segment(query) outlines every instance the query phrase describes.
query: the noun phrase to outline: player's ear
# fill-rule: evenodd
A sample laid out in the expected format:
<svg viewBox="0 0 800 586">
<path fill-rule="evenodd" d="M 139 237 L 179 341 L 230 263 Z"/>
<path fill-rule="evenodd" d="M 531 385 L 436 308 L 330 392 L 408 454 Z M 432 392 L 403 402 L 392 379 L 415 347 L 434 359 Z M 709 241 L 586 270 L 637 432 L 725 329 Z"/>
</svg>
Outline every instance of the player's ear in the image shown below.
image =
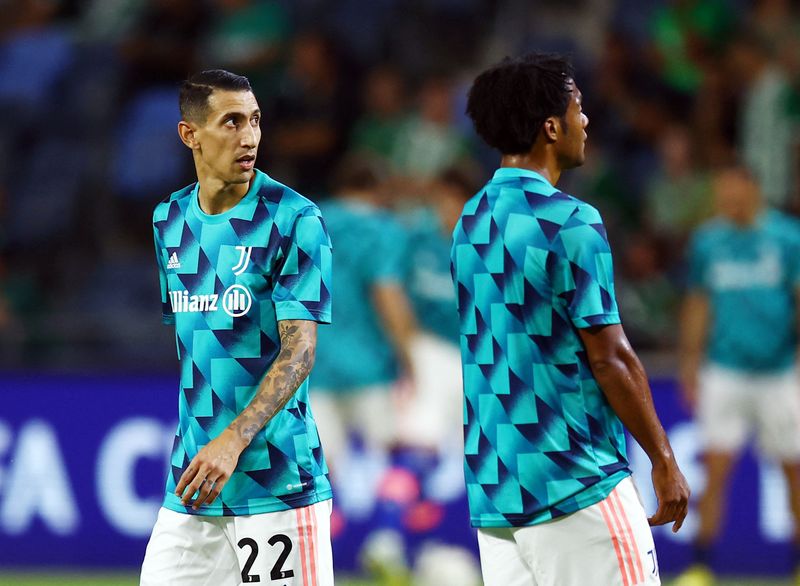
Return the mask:
<svg viewBox="0 0 800 586">
<path fill-rule="evenodd" d="M 200 147 L 196 139 L 195 132 L 195 128 L 188 122 L 183 120 L 178 123 L 178 133 L 181 140 L 187 147 L 194 150 Z"/>
<path fill-rule="evenodd" d="M 545 119 L 542 128 L 542 130 L 548 142 L 555 142 L 558 136 L 560 129 L 559 122 L 557 118 L 552 116 Z"/>
</svg>

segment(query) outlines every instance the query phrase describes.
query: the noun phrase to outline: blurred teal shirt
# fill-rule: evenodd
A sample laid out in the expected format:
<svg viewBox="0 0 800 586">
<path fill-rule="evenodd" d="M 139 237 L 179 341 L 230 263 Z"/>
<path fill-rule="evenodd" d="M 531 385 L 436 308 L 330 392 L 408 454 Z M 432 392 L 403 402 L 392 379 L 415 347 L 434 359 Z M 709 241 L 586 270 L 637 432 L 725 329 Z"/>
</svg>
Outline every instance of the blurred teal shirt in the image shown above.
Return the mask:
<svg viewBox="0 0 800 586">
<path fill-rule="evenodd" d="M 398 376 L 397 358 L 388 338 L 383 329 L 372 301 L 373 289 L 377 284 L 403 283 L 404 257 L 406 242 L 405 232 L 390 213 L 358 201 L 344 198 L 332 200 L 321 205 L 335 252 L 333 271 L 333 290 L 337 292 L 332 325 L 319 329 L 316 358 L 311 384 L 314 389 L 335 392 L 346 392 L 373 385 L 392 383 Z"/>
<path fill-rule="evenodd" d="M 453 288 L 450 267 L 451 236 L 444 231 L 442 224 L 435 211 L 429 208 L 421 208 L 403 217 L 409 233 L 407 259 L 408 294 L 420 327 L 424 330 L 457 346 L 459 338 L 459 325 L 455 292 Z"/>
<path fill-rule="evenodd" d="M 689 251 L 689 288 L 707 293 L 710 302 L 711 318 L 707 346 L 707 358 L 717 364 L 743 371 L 756 372 L 780 371 L 794 364 L 797 345 L 796 290 L 800 282 L 800 222 L 777 211 L 770 210 L 762 213 L 753 226 L 743 228 L 718 217 L 702 225 L 694 234 Z"/>
</svg>

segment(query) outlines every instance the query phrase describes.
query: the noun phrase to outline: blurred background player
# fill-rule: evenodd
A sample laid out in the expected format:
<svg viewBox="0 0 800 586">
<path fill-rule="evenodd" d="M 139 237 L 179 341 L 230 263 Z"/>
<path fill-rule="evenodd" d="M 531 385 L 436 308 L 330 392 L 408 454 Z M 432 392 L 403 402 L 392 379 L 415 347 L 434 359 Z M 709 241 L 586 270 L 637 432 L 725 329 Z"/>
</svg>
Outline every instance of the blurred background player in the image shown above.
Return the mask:
<svg viewBox="0 0 800 586">
<path fill-rule="evenodd" d="M 800 293 L 800 222 L 764 205 L 758 183 L 744 167 L 729 167 L 719 171 L 714 180 L 717 215 L 694 233 L 689 252 L 689 281 L 681 318 L 680 357 L 680 379 L 685 399 L 694 412 L 703 438 L 706 484 L 698 506 L 699 528 L 694 544 L 694 564 L 678 579 L 679 586 L 703 586 L 715 583 L 710 569 L 711 551 L 720 532 L 722 516 L 726 508 L 728 480 L 734 461 L 754 432 L 761 452 L 781 465 L 789 489 L 790 507 L 795 520 L 794 563 L 800 565 L 800 374 L 797 369 L 798 335 L 798 297 Z"/>
<path fill-rule="evenodd" d="M 444 454 L 458 453 L 459 460 L 463 442 L 459 428 L 463 422 L 461 360 L 458 345 L 458 317 L 449 261 L 452 234 L 465 203 L 477 189 L 477 183 L 467 171 L 457 167 L 449 167 L 428 184 L 427 197 L 419 199 L 414 207 L 403 214 L 402 219 L 408 231 L 406 287 L 419 328 L 411 346 L 416 392 L 400 413 L 399 437 L 404 444 Z"/>
<path fill-rule="evenodd" d="M 673 531 L 679 530 L 687 513 L 689 490 L 653 406 L 646 374 L 624 335 L 615 300 L 611 254 L 602 220 L 595 208 L 554 188 L 564 170 L 582 165 L 588 121 L 569 61 L 557 55 L 534 53 L 504 61 L 479 74 L 470 90 L 467 110 L 479 135 L 502 154 L 501 165 L 490 182 L 467 203 L 454 233 L 452 264 L 458 299 L 465 396 L 465 470 L 472 526 L 476 526 L 485 586 L 555 584 L 560 586 L 660 584 L 655 548 L 649 526 L 673 522 Z M 658 509 L 649 521 L 630 477 L 623 423 L 650 458 Z"/>
<path fill-rule="evenodd" d="M 389 212 L 380 207 L 379 189 L 381 184 L 380 166 L 367 157 L 354 156 L 344 161 L 337 171 L 335 197 L 322 204 L 333 244 L 337 252 L 333 286 L 340 296 L 336 309 L 336 325 L 320 331 L 315 375 L 312 381 L 314 392 L 314 407 L 326 453 L 335 477 L 342 460 L 347 454 L 350 434 L 358 435 L 368 450 L 383 453 L 396 438 L 395 403 L 398 384 L 410 385 L 412 378 L 411 343 L 416 331 L 415 320 L 404 287 L 404 252 L 406 244 L 405 232 Z"/>
<path fill-rule="evenodd" d="M 398 429 L 397 413 L 401 403 L 414 391 L 411 343 L 416 333 L 415 319 L 404 287 L 406 234 L 389 210 L 382 208 L 382 169 L 379 162 L 367 155 L 353 155 L 342 162 L 336 173 L 334 197 L 322 204 L 336 254 L 333 289 L 338 297 L 335 313 L 335 326 L 320 331 L 315 375 L 312 380 L 314 412 L 337 493 L 338 506 L 334 513 L 334 533 L 339 529 L 340 509 L 348 516 L 365 517 L 378 507 L 377 529 L 368 538 L 361 551 L 362 563 L 378 578 L 392 585 L 393 575 L 405 575 L 404 546 L 396 531 L 396 519 L 382 510 L 378 497 L 391 466 L 391 448 L 396 444 Z M 353 439 L 361 443 L 360 457 L 353 458 Z"/>
<path fill-rule="evenodd" d="M 192 151 L 198 181 L 171 195 L 156 207 L 153 218 L 164 322 L 175 326 L 180 365 L 179 424 L 173 446 L 164 502 L 152 533 L 141 571 L 141 585 L 186 584 L 234 585 L 273 578 L 333 586 L 333 566 L 330 538 L 331 489 L 314 422 L 309 409 L 307 379 L 315 359 L 317 322 L 330 323 L 331 243 L 316 205 L 254 168 L 260 137 L 261 113 L 247 78 L 221 70 L 199 72 L 183 84 L 180 97 L 182 119 L 178 126 L 181 141 Z M 283 549 L 278 563 L 263 549 L 277 545 Z"/>
</svg>

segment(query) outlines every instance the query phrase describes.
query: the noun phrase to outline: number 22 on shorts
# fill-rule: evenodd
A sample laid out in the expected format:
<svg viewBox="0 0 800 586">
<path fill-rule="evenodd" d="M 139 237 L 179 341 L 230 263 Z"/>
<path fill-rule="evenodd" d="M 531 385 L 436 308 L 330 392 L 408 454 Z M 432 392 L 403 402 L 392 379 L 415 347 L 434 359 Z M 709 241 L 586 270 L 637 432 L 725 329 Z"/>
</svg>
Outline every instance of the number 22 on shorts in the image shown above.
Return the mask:
<svg viewBox="0 0 800 586">
<path fill-rule="evenodd" d="M 278 549 L 278 555 L 270 571 L 270 581 L 282 580 L 294 577 L 294 570 L 290 568 L 288 569 L 284 567 L 293 549 L 293 544 L 290 538 L 284 534 L 275 534 L 266 543 L 273 548 Z M 237 544 L 240 549 L 250 548 L 250 552 L 247 559 L 243 565 L 241 574 L 243 583 L 256 583 L 261 582 L 261 575 L 257 573 L 250 573 L 259 555 L 259 544 L 254 538 L 247 537 L 239 540 Z"/>
</svg>

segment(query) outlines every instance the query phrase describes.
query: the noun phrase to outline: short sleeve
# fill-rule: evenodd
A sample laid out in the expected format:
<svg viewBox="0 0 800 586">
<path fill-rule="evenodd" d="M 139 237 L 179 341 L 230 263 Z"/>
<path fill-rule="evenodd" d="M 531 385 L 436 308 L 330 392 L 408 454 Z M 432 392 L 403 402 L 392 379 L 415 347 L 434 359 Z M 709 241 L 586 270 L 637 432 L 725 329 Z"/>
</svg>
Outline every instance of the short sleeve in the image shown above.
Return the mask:
<svg viewBox="0 0 800 586">
<path fill-rule="evenodd" d="M 295 319 L 315 321 L 321 323 L 331 323 L 332 250 L 330 238 L 319 209 L 315 206 L 308 206 L 296 215 L 290 230 L 284 237 L 282 261 L 275 267 L 278 272 L 275 278 L 272 299 L 275 305 L 277 320 L 288 320 Z"/>
<path fill-rule="evenodd" d="M 408 270 L 407 258 L 408 254 L 408 237 L 404 228 L 389 216 L 379 216 L 374 227 L 374 236 L 372 249 L 368 257 L 366 269 L 368 271 L 367 280 L 374 284 L 397 283 L 403 282 Z"/>
<path fill-rule="evenodd" d="M 162 314 L 162 322 L 167 325 L 173 325 L 175 322 L 175 317 L 169 300 L 168 287 L 164 255 L 165 248 L 161 242 L 158 231 L 154 225 L 154 239 L 161 294 Z"/>
<path fill-rule="evenodd" d="M 577 328 L 621 323 L 614 291 L 613 265 L 610 247 L 602 220 L 598 211 L 587 204 L 581 204 L 563 225 L 553 240 L 547 263 L 547 268 L 555 294 L 564 303 L 570 319 Z"/>
</svg>

